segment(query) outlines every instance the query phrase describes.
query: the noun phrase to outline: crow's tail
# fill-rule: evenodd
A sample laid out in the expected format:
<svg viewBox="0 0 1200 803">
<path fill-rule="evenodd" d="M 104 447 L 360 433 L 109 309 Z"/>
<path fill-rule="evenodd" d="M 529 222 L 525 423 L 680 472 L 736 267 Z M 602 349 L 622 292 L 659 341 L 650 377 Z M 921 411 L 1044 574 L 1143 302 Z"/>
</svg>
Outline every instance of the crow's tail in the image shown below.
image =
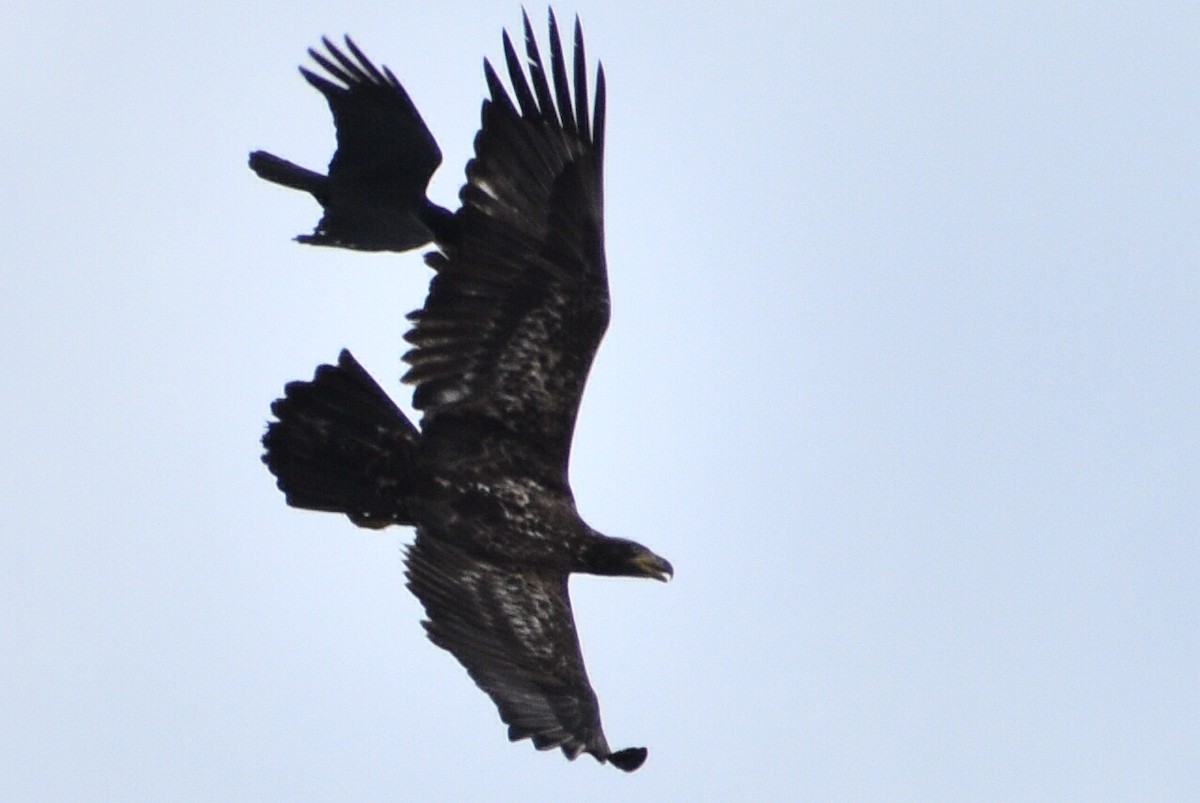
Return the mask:
<svg viewBox="0 0 1200 803">
<path fill-rule="evenodd" d="M 280 185 L 310 193 L 324 204 L 327 177 L 319 173 L 302 167 L 265 151 L 255 151 L 250 154 L 249 166 L 261 178 Z"/>
</svg>

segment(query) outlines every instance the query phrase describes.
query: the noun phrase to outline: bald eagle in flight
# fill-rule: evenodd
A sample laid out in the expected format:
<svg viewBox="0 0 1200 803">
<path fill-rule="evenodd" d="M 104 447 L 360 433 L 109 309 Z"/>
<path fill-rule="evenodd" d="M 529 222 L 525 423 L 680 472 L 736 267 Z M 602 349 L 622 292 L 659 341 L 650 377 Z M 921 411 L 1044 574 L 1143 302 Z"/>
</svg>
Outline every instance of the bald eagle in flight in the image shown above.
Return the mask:
<svg viewBox="0 0 1200 803">
<path fill-rule="evenodd" d="M 594 108 L 589 110 L 585 53 L 580 25 L 575 23 L 573 70 L 569 71 L 552 11 L 548 72 L 526 15 L 524 66 L 506 32 L 502 44 L 515 103 L 488 62 L 484 64 L 489 93 L 460 196 L 461 207 L 453 213 L 428 201 L 424 192 L 442 154 L 409 97 L 390 69 L 376 67 L 347 36 L 344 50 L 325 38 L 325 52 L 308 51 L 324 75 L 302 68 L 302 75 L 329 101 L 337 131 L 337 149 L 325 176 L 259 150 L 249 164 L 263 179 L 312 194 L 325 209 L 317 229 L 300 242 L 365 250 L 403 251 L 434 242 L 424 261 L 435 271 L 423 309 L 411 313 L 404 381 L 414 386 L 413 406 L 423 414 L 418 430 L 347 350 L 334 365 L 319 365 L 312 381 L 290 383 L 271 409 L 263 459 L 293 507 L 346 514 L 359 527 L 415 526 L 417 536 L 406 554 L 408 586 L 425 608 L 428 638 L 454 655 L 497 706 L 511 740 L 530 738 L 537 749 L 560 748 L 571 760 L 584 752 L 629 772 L 642 766 L 646 748 L 609 749 L 583 661 L 568 593 L 570 573 L 670 579 L 671 563 L 637 543 L 600 534 L 579 517 L 568 480 L 571 439 L 583 389 L 611 313 L 603 241 L 602 186 L 605 92 L 603 70 L 596 70 Z"/>
</svg>

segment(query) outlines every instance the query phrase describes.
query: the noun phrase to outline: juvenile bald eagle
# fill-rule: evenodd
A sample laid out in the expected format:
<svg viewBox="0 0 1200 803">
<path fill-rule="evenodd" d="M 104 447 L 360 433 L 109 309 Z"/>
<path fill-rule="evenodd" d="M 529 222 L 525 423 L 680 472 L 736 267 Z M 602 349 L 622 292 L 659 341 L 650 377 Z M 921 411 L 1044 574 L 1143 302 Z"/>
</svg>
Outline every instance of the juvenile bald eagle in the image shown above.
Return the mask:
<svg viewBox="0 0 1200 803">
<path fill-rule="evenodd" d="M 570 572 L 667 579 L 674 574 L 670 563 L 639 544 L 602 535 L 579 518 L 568 479 L 571 438 L 585 381 L 610 316 L 603 239 L 602 188 L 605 88 L 602 68 L 596 74 L 594 110 L 589 110 L 583 38 L 576 20 L 573 71 L 569 76 L 556 23 L 551 12 L 549 76 L 526 16 L 524 24 L 527 76 L 506 32 L 502 42 L 515 104 L 488 62 L 484 66 L 489 91 L 456 213 L 427 201 L 426 185 L 441 158 L 436 144 L 393 72 L 373 65 L 347 36 L 344 50 L 324 39 L 326 53 L 308 51 L 327 76 L 300 70 L 329 102 L 337 129 L 337 151 L 325 176 L 261 151 L 251 154 L 250 166 L 264 179 L 311 193 L 325 208 L 319 226 L 301 242 L 371 250 L 406 250 L 432 241 L 437 247 L 425 260 L 436 272 L 423 308 L 411 314 L 405 381 L 415 386 L 413 404 L 423 414 L 419 431 L 346 350 L 335 365 L 319 366 L 312 381 L 290 383 L 271 409 L 275 416 L 263 439 L 266 462 L 291 506 L 345 514 L 359 526 L 415 525 L 417 535 L 406 556 L 408 586 L 424 606 L 429 639 L 454 655 L 497 706 L 512 741 L 529 737 L 538 749 L 560 748 L 572 760 L 584 751 L 629 772 L 645 761 L 645 747 L 610 751 L 584 665 L 567 592 Z"/>
</svg>

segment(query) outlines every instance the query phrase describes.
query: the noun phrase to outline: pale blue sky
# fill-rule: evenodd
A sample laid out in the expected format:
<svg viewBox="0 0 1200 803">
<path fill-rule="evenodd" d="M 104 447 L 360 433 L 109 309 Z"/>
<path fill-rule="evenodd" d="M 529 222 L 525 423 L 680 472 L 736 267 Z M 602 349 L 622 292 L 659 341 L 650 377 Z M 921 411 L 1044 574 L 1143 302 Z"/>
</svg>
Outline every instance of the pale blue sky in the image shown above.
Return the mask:
<svg viewBox="0 0 1200 803">
<path fill-rule="evenodd" d="M 452 206 L 478 122 L 483 57 L 500 58 L 500 29 L 520 26 L 516 3 L 270 2 L 256 4 L 18 3 L 3 10 L 2 209 L 0 546 L 0 798 L 31 800 L 699 800 L 1190 800 L 1200 793 L 1200 494 L 1200 5 L 1190 3 L 655 4 L 585 2 L 556 8 L 563 20 L 582 14 L 589 52 L 608 72 L 607 235 L 615 317 L 589 384 L 575 444 L 573 479 L 580 509 L 597 529 L 643 542 L 675 563 L 673 584 L 585 578 L 572 583 L 583 646 L 612 744 L 650 746 L 649 762 L 634 775 L 508 743 L 492 704 L 419 628 L 420 606 L 403 587 L 401 553 L 410 531 L 362 532 L 341 518 L 289 510 L 257 456 L 270 401 L 347 345 L 398 399 L 403 314 L 421 305 L 429 276 L 418 255 L 367 255 L 306 248 L 289 241 L 317 221 L 315 202 L 256 180 L 244 160 L 259 147 L 319 168 L 332 152 L 328 110 L 294 70 L 321 35 L 347 33 L 406 84 L 446 155 L 431 195 Z"/>
</svg>

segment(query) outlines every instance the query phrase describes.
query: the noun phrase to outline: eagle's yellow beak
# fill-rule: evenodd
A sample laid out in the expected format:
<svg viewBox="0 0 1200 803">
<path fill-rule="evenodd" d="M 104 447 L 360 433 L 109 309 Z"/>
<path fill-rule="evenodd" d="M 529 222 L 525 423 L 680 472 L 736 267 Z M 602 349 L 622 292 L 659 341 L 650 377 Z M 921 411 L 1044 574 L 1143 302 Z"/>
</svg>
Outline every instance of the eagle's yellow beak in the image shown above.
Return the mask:
<svg viewBox="0 0 1200 803">
<path fill-rule="evenodd" d="M 667 582 L 673 578 L 673 567 L 668 561 L 647 550 L 644 554 L 638 556 L 634 561 L 645 576 L 654 578 L 663 582 Z"/>
</svg>

